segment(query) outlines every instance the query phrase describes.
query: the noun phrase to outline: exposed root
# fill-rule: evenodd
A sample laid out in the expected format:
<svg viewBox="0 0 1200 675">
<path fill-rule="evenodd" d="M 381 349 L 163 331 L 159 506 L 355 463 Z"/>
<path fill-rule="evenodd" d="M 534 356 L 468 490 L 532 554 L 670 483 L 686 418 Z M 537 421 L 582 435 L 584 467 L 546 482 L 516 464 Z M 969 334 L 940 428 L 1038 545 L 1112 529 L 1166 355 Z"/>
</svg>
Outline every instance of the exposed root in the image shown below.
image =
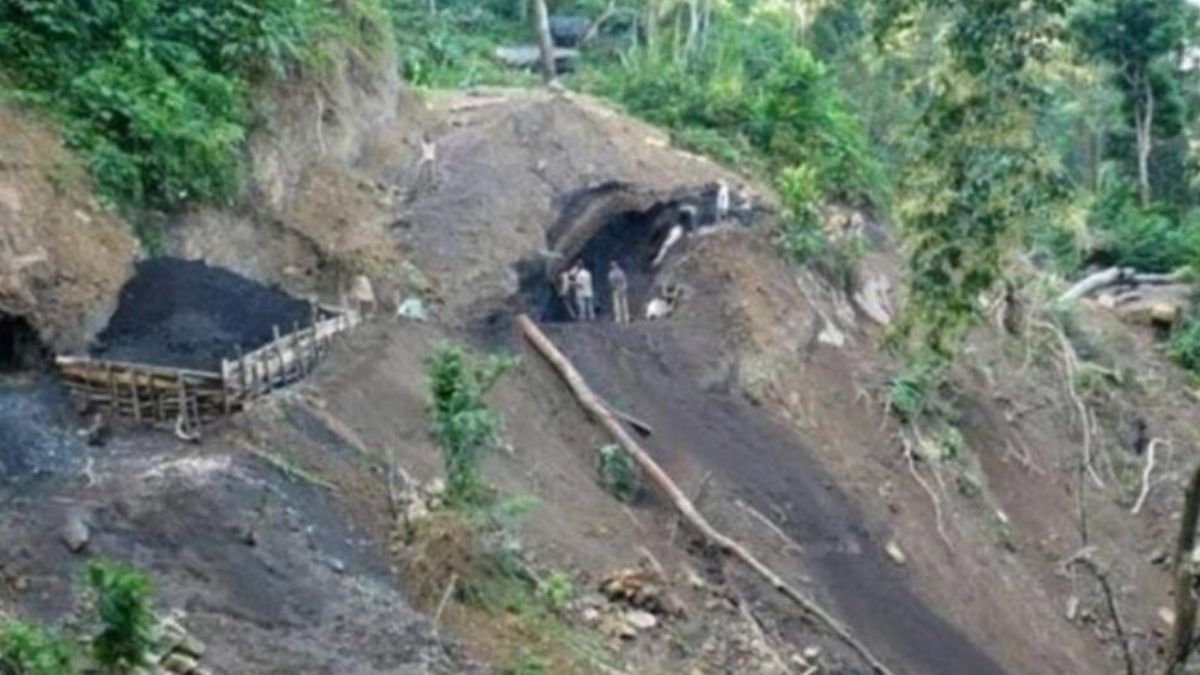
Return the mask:
<svg viewBox="0 0 1200 675">
<path fill-rule="evenodd" d="M 1126 675 L 1136 675 L 1136 666 L 1124 625 L 1118 609 L 1115 596 L 1108 575 L 1092 557 L 1090 547 L 1086 547 L 1065 562 L 1065 566 L 1079 565 L 1090 571 L 1100 585 L 1113 626 L 1121 648 L 1126 667 Z"/>
<path fill-rule="evenodd" d="M 945 530 L 940 499 L 935 491 L 926 480 L 922 477 L 917 469 L 913 444 L 906 436 L 901 436 L 905 456 L 910 473 L 917 482 L 929 496 L 933 506 L 935 518 L 935 523 L 938 534 L 949 550 L 953 550 L 953 546 Z"/>
<path fill-rule="evenodd" d="M 1066 391 L 1075 408 L 1082 430 L 1083 437 L 1082 452 L 1082 465 L 1084 470 L 1098 488 L 1105 489 L 1105 484 L 1094 468 L 1092 460 L 1092 428 L 1088 408 L 1079 395 L 1075 386 L 1075 379 L 1078 369 L 1078 358 L 1073 347 L 1063 331 L 1044 320 L 1036 323 L 1057 339 L 1060 349 L 1066 383 Z"/>
<path fill-rule="evenodd" d="M 1149 443 L 1147 453 L 1147 461 L 1143 471 L 1142 480 L 1142 486 L 1138 497 L 1134 505 L 1131 510 L 1132 515 L 1139 513 L 1145 502 L 1151 488 L 1151 479 L 1155 461 L 1155 455 L 1157 446 L 1169 443 L 1165 440 L 1160 438 L 1155 438 Z"/>
</svg>

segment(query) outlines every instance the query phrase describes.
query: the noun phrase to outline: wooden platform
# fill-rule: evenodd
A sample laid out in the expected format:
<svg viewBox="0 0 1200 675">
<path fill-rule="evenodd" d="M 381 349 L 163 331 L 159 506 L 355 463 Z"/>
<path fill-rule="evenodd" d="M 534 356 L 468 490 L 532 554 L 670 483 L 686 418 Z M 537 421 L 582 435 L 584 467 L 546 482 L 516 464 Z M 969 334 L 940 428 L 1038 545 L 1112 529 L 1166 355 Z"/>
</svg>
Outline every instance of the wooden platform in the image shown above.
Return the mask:
<svg viewBox="0 0 1200 675">
<path fill-rule="evenodd" d="M 291 331 L 284 333 L 276 326 L 275 337 L 270 343 L 251 352 L 221 361 L 219 373 L 96 359 L 84 356 L 62 356 L 55 360 L 63 381 L 78 402 L 106 410 L 118 417 L 129 419 L 137 423 L 181 423 L 193 427 L 245 409 L 252 401 L 308 375 L 327 354 L 334 338 L 361 325 L 361 317 L 356 311 L 323 308 L 330 318 L 320 319 L 314 307 L 313 318 L 308 327 L 293 326 Z"/>
</svg>

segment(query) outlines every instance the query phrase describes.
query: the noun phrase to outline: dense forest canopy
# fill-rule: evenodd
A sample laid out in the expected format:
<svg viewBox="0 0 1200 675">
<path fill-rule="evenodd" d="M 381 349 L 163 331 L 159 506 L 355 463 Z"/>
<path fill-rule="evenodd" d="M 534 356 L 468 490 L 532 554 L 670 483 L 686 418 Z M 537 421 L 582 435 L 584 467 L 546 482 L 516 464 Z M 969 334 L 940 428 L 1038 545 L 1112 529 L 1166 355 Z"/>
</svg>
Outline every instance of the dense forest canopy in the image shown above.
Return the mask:
<svg viewBox="0 0 1200 675">
<path fill-rule="evenodd" d="M 908 255 L 910 310 L 898 334 L 944 358 L 979 315 L 978 296 L 1011 279 L 1014 260 L 1028 260 L 1040 270 L 1070 277 L 1090 265 L 1111 264 L 1164 273 L 1192 265 L 1200 254 L 1200 216 L 1196 196 L 1196 8 L 1183 0 L 974 0 L 965 3 L 934 0 L 561 0 L 548 2 L 554 21 L 576 21 L 581 57 L 563 77 L 566 86 L 602 96 L 671 131 L 676 141 L 774 187 L 781 198 L 782 220 L 776 239 L 793 259 L 851 262 L 858 242 L 830 242 L 821 224 L 821 204 L 840 202 L 868 209 L 899 224 Z M 319 73 L 334 49 L 374 50 L 394 35 L 400 73 L 415 87 L 534 84 L 538 76 L 505 67 L 494 58 L 497 45 L 536 44 L 533 5 L 525 0 L 225 0 L 200 4 L 165 0 L 13 0 L 0 5 L 0 53 L 7 98 L 49 111 L 93 169 L 101 195 L 140 223 L 144 214 L 195 203 L 237 200 L 245 180 L 243 144 L 256 122 L 250 92 L 261 83 Z"/>
</svg>

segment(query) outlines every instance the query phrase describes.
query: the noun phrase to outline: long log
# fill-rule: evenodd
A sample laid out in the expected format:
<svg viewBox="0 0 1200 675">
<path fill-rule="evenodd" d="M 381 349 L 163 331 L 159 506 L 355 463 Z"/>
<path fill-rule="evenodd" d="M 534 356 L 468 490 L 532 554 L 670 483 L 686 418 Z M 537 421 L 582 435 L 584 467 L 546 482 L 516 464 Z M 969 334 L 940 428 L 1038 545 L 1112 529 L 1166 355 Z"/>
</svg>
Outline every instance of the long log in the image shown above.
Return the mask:
<svg viewBox="0 0 1200 675">
<path fill-rule="evenodd" d="M 601 398 L 593 392 L 576 369 L 526 314 L 517 316 L 517 323 L 526 339 L 555 369 L 587 412 L 630 454 L 653 483 L 668 496 L 677 510 L 717 550 L 742 562 L 772 587 L 822 623 L 860 656 L 880 675 L 893 675 L 892 671 L 873 655 L 869 649 L 852 635 L 847 627 L 814 601 L 793 587 L 739 543 L 715 529 L 666 473 L 626 430 Z"/>
<path fill-rule="evenodd" d="M 1185 281 L 1188 275 L 1188 270 L 1183 269 L 1168 273 L 1139 273 L 1133 268 L 1112 267 L 1092 274 L 1079 281 L 1059 297 L 1059 303 L 1067 303 L 1077 301 L 1104 288 L 1115 285 L 1126 285 L 1135 286 L 1150 285 L 1155 286 L 1168 285 Z"/>
</svg>

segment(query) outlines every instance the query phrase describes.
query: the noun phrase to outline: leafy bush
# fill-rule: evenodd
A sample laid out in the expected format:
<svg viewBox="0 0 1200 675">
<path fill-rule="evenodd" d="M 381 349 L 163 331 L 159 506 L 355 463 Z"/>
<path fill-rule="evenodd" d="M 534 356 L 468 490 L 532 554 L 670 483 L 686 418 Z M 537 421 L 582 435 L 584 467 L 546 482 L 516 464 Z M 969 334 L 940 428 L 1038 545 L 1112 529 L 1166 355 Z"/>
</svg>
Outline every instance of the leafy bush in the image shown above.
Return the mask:
<svg viewBox="0 0 1200 675">
<path fill-rule="evenodd" d="M 820 192 L 816 171 L 811 166 L 801 165 L 782 170 L 777 180 L 777 188 L 783 208 L 780 228 L 777 238 L 778 244 L 796 263 L 804 263 L 825 248 L 826 240 L 818 215 Z"/>
<path fill-rule="evenodd" d="M 1173 360 L 1182 367 L 1200 376 L 1200 318 L 1193 317 L 1176 331 L 1169 342 L 1168 353 Z"/>
<path fill-rule="evenodd" d="M 787 22 L 767 11 L 746 19 L 728 13 L 717 17 L 710 26 L 712 45 L 688 59 L 673 58 L 667 46 L 657 52 L 647 47 L 627 53 L 618 65 L 593 66 L 579 76 L 583 87 L 624 104 L 632 113 L 672 130 L 677 140 L 727 161 L 751 162 L 751 168 L 773 172 L 796 166 L 810 166 L 823 197 L 840 196 L 854 199 L 881 198 L 887 187 L 880 164 L 871 152 L 864 131 L 839 94 L 834 81 L 823 65 L 791 37 Z"/>
<path fill-rule="evenodd" d="M 507 85 L 536 81 L 536 74 L 512 71 L 496 61 L 492 54 L 497 45 L 527 39 L 528 27 L 502 11 L 513 7 L 507 2 L 503 8 L 487 2 L 443 2 L 437 14 L 429 14 L 425 0 L 404 0 L 398 3 L 393 14 L 393 23 L 399 45 L 400 70 L 405 80 L 416 86 L 436 88 L 461 88 L 483 85 Z"/>
<path fill-rule="evenodd" d="M 480 363 L 459 347 L 448 345 L 439 349 L 425 366 L 431 394 L 432 433 L 442 447 L 448 487 L 448 502 L 457 507 L 475 507 L 486 501 L 486 490 L 479 476 L 483 449 L 496 442 L 497 418 L 482 398 L 503 373 L 515 365 L 513 359 L 494 357 Z"/>
<path fill-rule="evenodd" d="M 928 410 L 938 387 L 941 383 L 945 373 L 945 360 L 930 351 L 924 351 L 915 356 L 905 370 L 889 382 L 889 403 L 891 411 L 904 423 L 915 422 Z"/>
<path fill-rule="evenodd" d="M 298 68 L 318 65 L 325 42 L 337 38 L 356 44 L 371 42 L 363 17 L 381 15 L 373 0 L 336 4 L 327 0 L 215 0 L 199 3 L 177 0 L 92 0 L 85 11 L 77 3 L 48 0 L 13 0 L 0 4 L 0 60 L 18 99 L 51 111 L 63 125 L 69 144 L 85 155 L 104 198 L 123 206 L 162 208 L 193 201 L 225 201 L 237 195 L 242 177 L 241 145 L 249 124 L 248 84 L 265 77 L 282 77 Z"/>
<path fill-rule="evenodd" d="M 13 621 L 0 626 L 0 672 L 9 675 L 67 675 L 78 672 L 75 651 L 72 645 L 57 633 L 18 621 Z"/>
<path fill-rule="evenodd" d="M 1133 268 L 1147 272 L 1167 272 L 1200 262 L 1200 213 L 1193 213 L 1178 217 L 1166 211 L 1144 210 L 1138 205 L 1136 194 L 1127 181 L 1113 180 L 1099 197 L 1093 210 L 1091 226 L 1100 239 L 1100 245 L 1110 264 Z"/>
<path fill-rule="evenodd" d="M 97 663 L 112 670 L 125 671 L 147 665 L 147 660 L 154 643 L 153 635 L 155 619 L 151 604 L 152 589 L 148 577 L 136 570 L 114 563 L 91 563 L 87 569 L 87 581 L 95 596 L 102 630 L 92 641 L 93 657 Z"/>
<path fill-rule="evenodd" d="M 640 469 L 630 454 L 618 445 L 606 445 L 599 451 L 599 472 L 602 483 L 607 490 L 618 499 L 625 502 L 634 502 L 642 491 L 642 479 Z"/>
</svg>

